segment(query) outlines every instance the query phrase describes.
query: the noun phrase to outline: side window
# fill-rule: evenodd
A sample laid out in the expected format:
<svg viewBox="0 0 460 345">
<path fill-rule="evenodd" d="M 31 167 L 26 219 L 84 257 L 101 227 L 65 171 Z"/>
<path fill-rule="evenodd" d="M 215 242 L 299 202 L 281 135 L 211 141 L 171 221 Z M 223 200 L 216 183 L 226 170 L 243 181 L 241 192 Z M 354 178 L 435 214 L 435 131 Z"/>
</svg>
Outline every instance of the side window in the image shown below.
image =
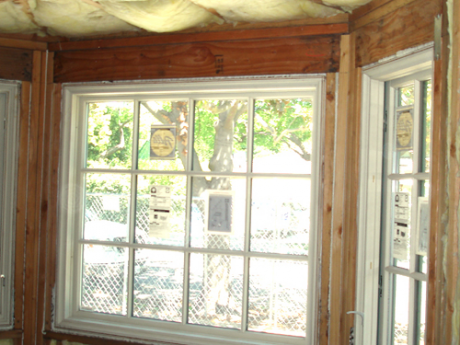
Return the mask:
<svg viewBox="0 0 460 345">
<path fill-rule="evenodd" d="M 420 345 L 424 344 L 428 241 L 429 223 L 430 151 L 431 93 L 430 72 L 419 74 L 388 82 L 386 86 L 387 131 L 385 137 L 384 151 L 383 206 L 381 248 L 381 275 L 382 279 L 380 309 L 382 332 L 381 336 L 382 344 L 405 344 Z"/>
<path fill-rule="evenodd" d="M 18 128 L 18 109 L 17 104 L 18 88 L 18 84 L 14 83 L 0 82 L 0 143 L 1 147 L 0 152 L 0 197 L 0 327 L 5 328 L 10 327 L 12 323 L 12 294 L 13 272 L 13 257 L 15 222 L 14 223 L 15 207 L 15 193 L 17 166 Z"/>
</svg>

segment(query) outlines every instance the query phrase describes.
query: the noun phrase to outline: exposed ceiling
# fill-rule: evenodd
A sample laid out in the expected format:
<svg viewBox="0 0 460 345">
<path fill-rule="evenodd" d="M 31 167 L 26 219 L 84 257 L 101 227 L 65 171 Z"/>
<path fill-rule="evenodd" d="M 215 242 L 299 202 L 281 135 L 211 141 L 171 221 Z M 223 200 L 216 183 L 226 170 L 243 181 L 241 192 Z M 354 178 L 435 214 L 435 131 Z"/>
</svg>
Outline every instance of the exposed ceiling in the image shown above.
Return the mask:
<svg viewBox="0 0 460 345">
<path fill-rule="evenodd" d="M 356 8 L 370 2 L 370 0 L 0 0 L 0 33 L 13 33 L 46 35 L 70 37 L 85 37 L 118 33 L 142 31 L 153 32 L 173 32 L 211 24 L 238 23 L 276 22 L 310 18 L 324 18 L 351 11 Z"/>
</svg>

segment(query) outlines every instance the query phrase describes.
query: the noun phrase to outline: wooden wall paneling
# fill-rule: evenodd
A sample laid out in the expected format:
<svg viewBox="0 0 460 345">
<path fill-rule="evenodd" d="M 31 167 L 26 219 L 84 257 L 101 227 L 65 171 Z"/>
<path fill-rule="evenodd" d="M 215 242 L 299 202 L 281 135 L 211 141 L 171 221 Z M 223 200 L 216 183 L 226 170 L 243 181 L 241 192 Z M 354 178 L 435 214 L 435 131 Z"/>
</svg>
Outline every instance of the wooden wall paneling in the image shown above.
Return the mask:
<svg viewBox="0 0 460 345">
<path fill-rule="evenodd" d="M 339 36 L 322 36 L 320 37 L 298 37 L 254 40 L 231 42 L 212 42 L 121 48 L 63 52 L 55 52 L 55 83 L 69 82 L 102 81 L 146 79 L 206 77 L 223 76 L 303 73 L 334 72 L 339 68 Z"/>
<path fill-rule="evenodd" d="M 443 272 L 443 245 L 442 238 L 447 231 L 446 214 L 447 209 L 446 200 L 447 156 L 447 126 L 446 115 L 448 111 L 447 106 L 447 80 L 449 53 L 448 45 L 449 39 L 448 35 L 442 38 L 442 50 L 440 60 L 434 60 L 432 111 L 432 143 L 431 152 L 440 154 L 433 154 L 431 167 L 430 230 L 430 243 L 428 259 L 428 276 L 426 324 L 426 345 L 433 345 L 445 343 L 442 334 L 443 322 L 441 316 L 446 307 L 446 299 L 442 297 L 445 292 L 446 281 Z"/>
<path fill-rule="evenodd" d="M 422 6 L 419 1 L 414 1 L 407 5 L 399 8 L 393 12 L 387 14 L 377 21 L 365 25 L 356 30 L 356 45 L 357 49 L 356 64 L 360 67 L 376 62 L 385 57 L 393 55 L 402 50 L 424 44 L 433 41 L 434 23 L 434 18 L 442 9 L 438 0 L 430 0 L 424 1 Z"/>
<path fill-rule="evenodd" d="M 336 150 L 335 154 L 334 177 L 334 197 L 332 211 L 333 212 L 331 250 L 330 307 L 329 332 L 329 345 L 340 344 L 340 332 L 342 319 L 341 310 L 342 297 L 341 274 L 343 268 L 342 263 L 343 227 L 344 197 L 346 138 L 346 132 L 343 130 L 336 130 L 335 144 Z M 346 129 L 348 104 L 348 96 L 350 56 L 350 35 L 345 35 L 341 37 L 340 52 L 340 64 L 337 116 L 336 129 Z"/>
<path fill-rule="evenodd" d="M 27 209 L 28 154 L 29 146 L 29 139 L 28 135 L 31 91 L 31 82 L 23 82 L 21 88 L 21 104 L 20 113 L 19 146 L 17 186 L 16 226 L 15 251 L 14 306 L 14 329 L 23 329 L 23 305 L 24 290 L 23 286 L 24 282 L 24 263 L 26 227 Z"/>
<path fill-rule="evenodd" d="M 17 39 L 13 38 L 0 37 L 0 47 L 4 47 L 17 48 L 31 50 L 38 50 L 45 51 L 47 48 L 47 43 L 34 41 Z"/>
<path fill-rule="evenodd" d="M 42 69 L 46 74 L 43 79 L 45 89 L 41 91 L 44 102 L 42 109 L 43 114 L 41 118 L 43 128 L 40 138 L 41 146 L 40 173 L 41 177 L 40 182 L 41 187 L 39 208 L 40 216 L 40 221 L 39 225 L 40 233 L 39 241 L 40 245 L 39 250 L 38 281 L 38 296 L 37 319 L 37 333 L 36 344 L 39 345 L 43 344 L 43 339 L 41 333 L 42 328 L 44 324 L 46 305 L 45 306 L 46 297 L 47 257 L 52 254 L 49 251 L 49 243 L 50 241 L 48 232 L 49 208 L 51 176 L 51 168 L 50 164 L 52 159 L 50 143 L 51 139 L 52 122 L 51 120 L 52 98 L 54 90 L 53 81 L 53 67 L 54 53 L 42 53 Z"/>
<path fill-rule="evenodd" d="M 449 176 L 448 185 L 449 219 L 448 234 L 446 252 L 443 259 L 446 263 L 447 291 L 447 308 L 445 317 L 446 323 L 446 338 L 448 343 L 456 344 L 460 344 L 460 282 L 459 278 L 460 262 L 459 236 L 460 230 L 460 142 L 460 65 L 460 26 L 458 18 L 460 18 L 460 1 L 453 1 L 450 9 L 453 20 L 451 24 L 450 40 L 451 58 L 452 60 L 450 74 L 451 79 L 450 98 L 450 121 L 449 125 L 450 136 L 448 144 L 449 150 Z"/>
<path fill-rule="evenodd" d="M 49 51 L 55 51 L 88 50 L 108 48 L 138 47 L 142 46 L 207 42 L 230 41 L 281 38 L 305 36 L 319 36 L 339 34 L 343 34 L 348 32 L 348 23 L 340 23 L 336 24 L 306 25 L 302 26 L 241 30 L 195 33 L 190 33 L 166 34 L 138 37 L 110 39 L 100 39 L 80 41 L 57 42 L 49 44 Z"/>
<path fill-rule="evenodd" d="M 49 180 L 49 198 L 47 210 L 48 212 L 48 221 L 46 231 L 47 235 L 46 278 L 45 305 L 45 331 L 51 330 L 52 324 L 53 302 L 53 294 L 56 278 L 57 242 L 57 220 L 58 198 L 58 174 L 60 150 L 60 136 L 61 114 L 61 96 L 62 88 L 61 84 L 54 84 L 50 125 L 51 134 L 48 151 L 50 155 Z"/>
<path fill-rule="evenodd" d="M 32 81 L 32 53 L 30 50 L 11 48 L 0 47 L 0 79 L 28 81 Z"/>
<path fill-rule="evenodd" d="M 318 330 L 317 339 L 314 343 L 328 345 L 329 308 L 330 274 L 331 250 L 332 224 L 332 215 L 334 175 L 334 154 L 335 150 L 334 146 L 335 132 L 336 108 L 336 73 L 328 73 L 326 76 L 326 101 L 324 121 L 324 148 L 322 154 L 322 179 L 323 195 L 322 218 L 322 227 L 321 240 L 319 241 L 320 263 L 321 276 L 320 277 L 320 290 L 318 300 Z"/>
<path fill-rule="evenodd" d="M 38 330 L 37 319 L 38 288 L 39 280 L 38 274 L 39 268 L 40 228 L 40 218 L 41 214 L 40 209 L 41 177 L 41 159 L 43 154 L 42 149 L 41 134 L 43 130 L 44 103 L 43 92 L 45 89 L 45 74 L 44 67 L 47 64 L 42 52 L 34 51 L 33 56 L 33 71 L 32 84 L 31 107 L 29 122 L 29 141 L 28 164 L 28 176 L 27 181 L 28 185 L 27 206 L 26 231 L 25 283 L 24 300 L 24 344 L 35 344 L 35 339 Z"/>
<path fill-rule="evenodd" d="M 360 146 L 361 98 L 361 81 L 362 79 L 361 68 L 355 68 L 355 33 L 350 34 L 350 66 L 349 71 L 348 102 L 346 132 L 345 183 L 344 216 L 343 241 L 342 273 L 342 295 L 341 314 L 344 319 L 341 325 L 341 339 L 340 344 L 346 344 L 351 334 L 351 330 L 354 326 L 355 315 L 347 315 L 347 312 L 356 310 L 356 262 L 358 235 L 357 231 L 358 223 L 358 206 Z"/>
</svg>

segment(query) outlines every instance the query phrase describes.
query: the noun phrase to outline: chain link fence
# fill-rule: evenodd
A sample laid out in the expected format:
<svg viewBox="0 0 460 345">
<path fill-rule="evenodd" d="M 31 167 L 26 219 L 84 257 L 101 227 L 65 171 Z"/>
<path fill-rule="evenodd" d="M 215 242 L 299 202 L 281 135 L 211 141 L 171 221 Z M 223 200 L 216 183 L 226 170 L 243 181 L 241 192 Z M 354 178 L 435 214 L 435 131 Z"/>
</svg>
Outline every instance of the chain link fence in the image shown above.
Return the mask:
<svg viewBox="0 0 460 345">
<path fill-rule="evenodd" d="M 293 335 L 305 335 L 306 319 L 306 273 L 301 285 L 296 285 L 292 280 L 306 267 L 299 266 L 299 262 L 288 264 L 274 260 L 250 259 L 248 326 L 251 330 Z M 243 289 L 243 258 L 227 255 L 215 255 L 194 253 L 190 260 L 188 323 L 233 328 L 241 328 Z M 183 315 L 183 272 L 184 254 L 179 252 L 159 251 L 148 249 L 136 249 L 135 254 L 132 305 L 132 316 L 180 322 Z M 112 246 L 85 245 L 81 305 L 82 309 L 111 314 L 126 314 L 128 299 L 128 256 L 125 248 Z M 305 254 L 308 249 L 308 230 L 304 226 L 308 223 L 309 211 L 304 204 L 274 201 L 271 205 L 251 206 L 259 212 L 268 206 L 266 217 L 253 217 L 251 226 L 252 232 L 251 241 L 256 251 L 295 254 Z M 185 224 L 185 197 L 172 198 L 171 207 L 171 239 L 156 239 L 149 236 L 149 195 L 137 197 L 135 239 L 137 243 L 149 243 L 183 245 Z M 109 240 L 126 241 L 129 215 L 129 202 L 127 196 L 110 196 L 99 194 L 86 194 L 86 224 L 104 221 L 115 229 L 115 225 L 122 227 L 124 235 Z M 194 198 L 192 202 L 191 229 L 192 243 L 199 243 L 206 248 L 234 249 L 244 242 L 244 228 L 234 231 L 231 236 L 214 235 L 205 232 L 205 199 Z M 245 212 L 237 212 L 234 217 L 245 217 Z M 276 269 L 275 275 L 268 272 Z"/>
</svg>

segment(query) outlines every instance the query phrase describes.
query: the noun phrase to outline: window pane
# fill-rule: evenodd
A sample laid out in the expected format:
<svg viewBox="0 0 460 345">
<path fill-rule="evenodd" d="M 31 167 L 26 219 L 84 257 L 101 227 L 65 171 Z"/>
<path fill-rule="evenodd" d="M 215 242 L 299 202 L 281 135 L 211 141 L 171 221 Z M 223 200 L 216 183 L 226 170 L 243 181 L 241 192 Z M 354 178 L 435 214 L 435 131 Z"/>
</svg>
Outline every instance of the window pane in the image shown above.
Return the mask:
<svg viewBox="0 0 460 345">
<path fill-rule="evenodd" d="M 165 251 L 157 251 L 145 249 L 137 249 L 135 252 L 135 271 L 133 291 L 133 315 L 137 317 L 152 318 L 161 320 L 181 322 L 182 318 L 183 282 L 183 273 L 184 253 Z"/>
<path fill-rule="evenodd" d="M 188 101 L 148 101 L 140 103 L 138 162 L 139 169 L 154 170 L 163 170 L 176 171 L 185 169 L 188 150 Z"/>
<path fill-rule="evenodd" d="M 396 112 L 395 127 L 395 153 L 394 172 L 402 174 L 412 173 L 413 171 L 413 109 L 401 111 Z"/>
<path fill-rule="evenodd" d="M 409 311 L 410 287 L 409 281 L 410 282 L 409 278 L 404 276 L 394 275 L 394 279 L 393 316 L 393 345 L 404 345 L 408 344 Z"/>
<path fill-rule="evenodd" d="M 427 274 L 427 258 L 429 242 L 429 223 L 428 228 L 422 224 L 425 223 L 426 225 L 427 216 L 429 221 L 429 207 L 425 204 L 424 208 L 425 212 L 424 211 L 425 217 L 421 217 L 421 213 L 419 216 L 420 209 L 419 208 L 417 216 L 424 219 L 418 219 L 423 223 L 421 224 L 417 224 L 418 229 L 417 247 L 416 254 L 417 271 Z M 424 181 L 419 181 L 419 193 L 420 197 L 425 198 L 429 198 L 429 179 Z M 419 199 L 419 203 L 418 208 L 422 207 Z"/>
<path fill-rule="evenodd" d="M 289 254 L 299 254 L 304 255 L 308 254 L 308 245 L 310 221 L 310 202 L 311 184 L 309 179 L 258 178 L 253 180 L 252 188 L 251 247 L 251 251 L 266 252 Z"/>
<path fill-rule="evenodd" d="M 226 255 L 200 254 L 191 254 L 189 286 L 189 323 L 196 324 L 241 329 L 242 302 L 243 292 L 243 258 Z"/>
<path fill-rule="evenodd" d="M 409 269 L 410 238 L 411 224 L 411 203 L 412 179 L 406 179 L 404 180 L 393 181 L 393 218 L 391 226 L 392 230 L 392 235 L 391 239 L 392 243 L 392 251 L 395 265 L 399 267 Z"/>
<path fill-rule="evenodd" d="M 247 100 L 198 100 L 195 105 L 195 125 L 194 148 L 196 154 L 193 158 L 193 171 L 226 172 L 245 172 L 247 169 L 247 127 L 248 120 L 247 113 Z"/>
<path fill-rule="evenodd" d="M 273 99 L 269 100 L 255 100 L 254 137 L 253 172 L 276 173 L 311 173 L 312 131 L 312 125 L 313 109 L 312 104 L 309 100 L 303 99 Z"/>
<path fill-rule="evenodd" d="M 308 267 L 306 262 L 294 261 L 289 261 L 252 258 L 250 262 L 248 324 L 248 329 L 252 331 L 263 332 L 296 336 L 306 336 L 306 317 L 307 295 Z"/>
<path fill-rule="evenodd" d="M 414 104 L 415 93 L 415 89 L 413 83 L 412 85 L 408 85 L 404 87 L 399 88 L 398 91 L 398 106 L 405 106 Z"/>
<path fill-rule="evenodd" d="M 421 137 L 422 143 L 421 160 L 421 164 L 420 171 L 425 172 L 430 172 L 431 151 L 430 147 L 431 141 L 431 97 L 432 87 L 431 80 L 422 83 L 423 90 L 422 121 L 422 133 Z"/>
<path fill-rule="evenodd" d="M 135 234 L 137 243 L 141 243 L 171 245 L 183 246 L 184 244 L 186 210 L 186 176 L 152 175 L 139 175 L 137 182 L 136 224 Z M 161 186 L 167 187 L 164 191 L 160 191 L 161 195 L 157 197 L 155 193 L 151 194 L 151 188 Z M 165 202 L 156 204 L 152 202 L 157 198 Z"/>
<path fill-rule="evenodd" d="M 194 177 L 192 180 L 192 188 L 193 192 L 191 216 L 191 244 L 193 247 L 226 249 L 237 250 L 242 250 L 244 245 L 246 194 L 246 184 L 245 179 L 241 178 L 215 177 Z"/>
<path fill-rule="evenodd" d="M 127 169 L 131 167 L 132 153 L 133 108 L 133 102 L 103 102 L 99 103 L 88 103 L 87 141 L 86 164 L 88 168 L 120 168 Z"/>
<path fill-rule="evenodd" d="M 427 282 L 417 282 L 417 287 L 418 292 L 417 305 L 418 311 L 417 309 L 416 332 L 416 345 L 425 345 L 425 341 L 426 307 L 426 295 L 427 293 L 426 288 Z"/>
<path fill-rule="evenodd" d="M 131 179 L 129 175 L 117 174 L 86 174 L 86 181 L 85 208 L 85 218 L 84 239 L 89 240 L 112 241 L 127 241 L 129 210 L 129 197 L 131 186 Z"/>
<path fill-rule="evenodd" d="M 110 314 L 119 314 L 126 315 L 127 282 L 128 264 L 128 249 L 120 247 L 96 245 L 91 244 L 89 245 L 84 245 L 83 256 L 83 274 L 81 296 L 81 309 Z"/>
</svg>

